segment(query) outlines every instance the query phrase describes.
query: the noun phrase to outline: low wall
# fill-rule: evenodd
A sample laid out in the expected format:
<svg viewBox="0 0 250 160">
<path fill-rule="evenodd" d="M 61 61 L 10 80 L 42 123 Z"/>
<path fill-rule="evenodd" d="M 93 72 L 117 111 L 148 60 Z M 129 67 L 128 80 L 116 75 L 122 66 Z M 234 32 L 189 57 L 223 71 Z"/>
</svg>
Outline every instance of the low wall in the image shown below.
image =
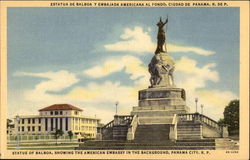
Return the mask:
<svg viewBox="0 0 250 160">
<path fill-rule="evenodd" d="M 202 127 L 202 136 L 205 138 L 216 138 L 221 137 L 221 134 L 216 131 L 213 129 L 212 129 L 209 127 L 203 124 Z"/>
<path fill-rule="evenodd" d="M 55 140 L 55 136 L 53 135 L 19 135 L 19 140 L 22 141 L 42 141 Z M 7 140 L 10 141 L 17 141 L 17 136 L 15 135 L 9 135 L 8 137 L 7 135 Z M 61 136 L 57 139 L 58 141 L 63 140 L 70 140 L 70 137 L 68 135 L 65 135 Z M 75 134 L 73 137 L 72 135 L 72 140 L 78 139 L 77 138 L 77 137 Z"/>
</svg>

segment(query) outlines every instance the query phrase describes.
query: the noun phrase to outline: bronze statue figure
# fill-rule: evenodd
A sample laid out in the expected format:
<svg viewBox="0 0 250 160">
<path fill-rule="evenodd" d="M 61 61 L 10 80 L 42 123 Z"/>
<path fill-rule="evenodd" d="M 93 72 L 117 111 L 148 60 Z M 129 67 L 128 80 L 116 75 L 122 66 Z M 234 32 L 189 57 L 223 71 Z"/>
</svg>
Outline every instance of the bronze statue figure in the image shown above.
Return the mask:
<svg viewBox="0 0 250 160">
<path fill-rule="evenodd" d="M 162 22 L 162 21 L 161 17 L 160 20 L 157 24 L 158 28 L 157 43 L 157 47 L 155 53 L 156 54 L 161 53 L 159 52 L 164 52 L 163 46 L 164 46 L 166 38 L 165 36 L 165 32 L 164 27 L 167 22 L 168 22 L 168 17 L 165 22 Z"/>
</svg>

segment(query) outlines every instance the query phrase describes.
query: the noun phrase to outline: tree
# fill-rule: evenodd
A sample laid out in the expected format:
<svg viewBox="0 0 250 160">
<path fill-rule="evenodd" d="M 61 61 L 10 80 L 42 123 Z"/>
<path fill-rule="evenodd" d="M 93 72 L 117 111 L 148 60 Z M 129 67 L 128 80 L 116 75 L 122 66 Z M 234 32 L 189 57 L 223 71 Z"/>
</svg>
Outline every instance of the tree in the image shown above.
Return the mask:
<svg viewBox="0 0 250 160">
<path fill-rule="evenodd" d="M 7 119 L 7 134 L 9 134 L 9 130 L 12 128 L 14 128 L 14 125 L 12 120 L 11 119 Z"/>
<path fill-rule="evenodd" d="M 68 130 L 68 134 L 71 142 L 73 136 L 73 132 L 71 130 L 69 132 Z"/>
<path fill-rule="evenodd" d="M 228 128 L 229 134 L 238 133 L 239 133 L 239 100 L 232 100 L 225 108 L 223 115 L 224 113 L 224 118 L 223 122 L 228 125 Z"/>
<path fill-rule="evenodd" d="M 7 128 L 9 128 L 12 124 L 13 121 L 11 119 L 7 119 Z"/>
<path fill-rule="evenodd" d="M 221 118 L 218 120 L 218 124 L 221 125 L 225 124 L 224 120 L 225 119 Z"/>
<path fill-rule="evenodd" d="M 56 141 L 56 146 L 57 144 L 57 139 L 65 133 L 60 129 L 57 129 L 54 134 Z"/>
</svg>

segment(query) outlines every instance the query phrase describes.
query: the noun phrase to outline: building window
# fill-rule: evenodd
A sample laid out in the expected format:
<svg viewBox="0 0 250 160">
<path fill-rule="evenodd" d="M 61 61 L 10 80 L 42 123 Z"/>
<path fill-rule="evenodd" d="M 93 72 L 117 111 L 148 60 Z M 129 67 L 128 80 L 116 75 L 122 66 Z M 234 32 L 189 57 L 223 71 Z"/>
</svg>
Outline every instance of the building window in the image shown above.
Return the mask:
<svg viewBox="0 0 250 160">
<path fill-rule="evenodd" d="M 51 131 L 53 131 L 53 118 L 51 118 Z"/>
<path fill-rule="evenodd" d="M 35 118 L 33 118 L 32 121 L 33 124 L 35 124 Z"/>
<path fill-rule="evenodd" d="M 58 111 L 55 111 L 55 115 L 58 115 Z"/>
<path fill-rule="evenodd" d="M 38 131 L 41 131 L 41 126 L 38 126 Z"/>
<path fill-rule="evenodd" d="M 45 118 L 45 128 L 46 132 L 48 129 L 48 120 L 49 119 Z"/>
<path fill-rule="evenodd" d="M 39 125 L 41 122 L 41 118 L 38 119 Z"/>
<path fill-rule="evenodd" d="M 66 121 L 65 124 L 65 129 L 67 132 L 68 128 L 68 118 L 66 118 L 65 121 Z"/>
<path fill-rule="evenodd" d="M 50 111 L 50 115 L 53 115 L 53 111 Z"/>
<path fill-rule="evenodd" d="M 75 111 L 75 115 L 78 115 L 78 111 Z"/>
<path fill-rule="evenodd" d="M 22 119 L 22 124 L 24 124 L 24 119 Z"/>
<path fill-rule="evenodd" d="M 28 124 L 30 124 L 31 120 L 29 118 L 28 120 Z"/>
<path fill-rule="evenodd" d="M 60 115 L 63 115 L 63 111 L 60 111 Z"/>
<path fill-rule="evenodd" d="M 58 118 L 55 119 L 56 127 L 56 131 L 58 128 Z"/>
<path fill-rule="evenodd" d="M 35 126 L 32 126 L 32 131 L 35 131 Z"/>
<path fill-rule="evenodd" d="M 63 120 L 64 119 L 60 118 L 60 128 L 62 131 L 63 127 Z"/>
<path fill-rule="evenodd" d="M 24 126 L 22 126 L 22 131 L 24 131 Z"/>
<path fill-rule="evenodd" d="M 30 131 L 30 126 L 27 127 L 28 131 Z"/>
</svg>

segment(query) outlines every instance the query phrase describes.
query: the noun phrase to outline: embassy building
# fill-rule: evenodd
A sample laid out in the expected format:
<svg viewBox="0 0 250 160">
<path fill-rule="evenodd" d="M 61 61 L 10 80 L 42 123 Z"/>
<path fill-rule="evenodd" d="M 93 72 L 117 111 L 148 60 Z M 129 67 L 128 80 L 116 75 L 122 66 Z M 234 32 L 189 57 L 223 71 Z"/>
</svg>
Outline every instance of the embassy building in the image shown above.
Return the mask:
<svg viewBox="0 0 250 160">
<path fill-rule="evenodd" d="M 19 116 L 14 118 L 14 125 L 15 127 L 12 134 L 17 135 L 15 134 L 24 135 L 42 135 L 53 134 L 57 130 L 62 130 L 67 136 L 68 131 L 72 131 L 73 135 L 86 135 L 91 138 L 96 138 L 97 128 L 100 122 L 100 119 L 93 117 L 89 117 L 83 116 L 83 110 L 79 108 L 69 104 L 55 104 L 50 106 L 43 108 L 39 110 L 39 115 Z"/>
</svg>

